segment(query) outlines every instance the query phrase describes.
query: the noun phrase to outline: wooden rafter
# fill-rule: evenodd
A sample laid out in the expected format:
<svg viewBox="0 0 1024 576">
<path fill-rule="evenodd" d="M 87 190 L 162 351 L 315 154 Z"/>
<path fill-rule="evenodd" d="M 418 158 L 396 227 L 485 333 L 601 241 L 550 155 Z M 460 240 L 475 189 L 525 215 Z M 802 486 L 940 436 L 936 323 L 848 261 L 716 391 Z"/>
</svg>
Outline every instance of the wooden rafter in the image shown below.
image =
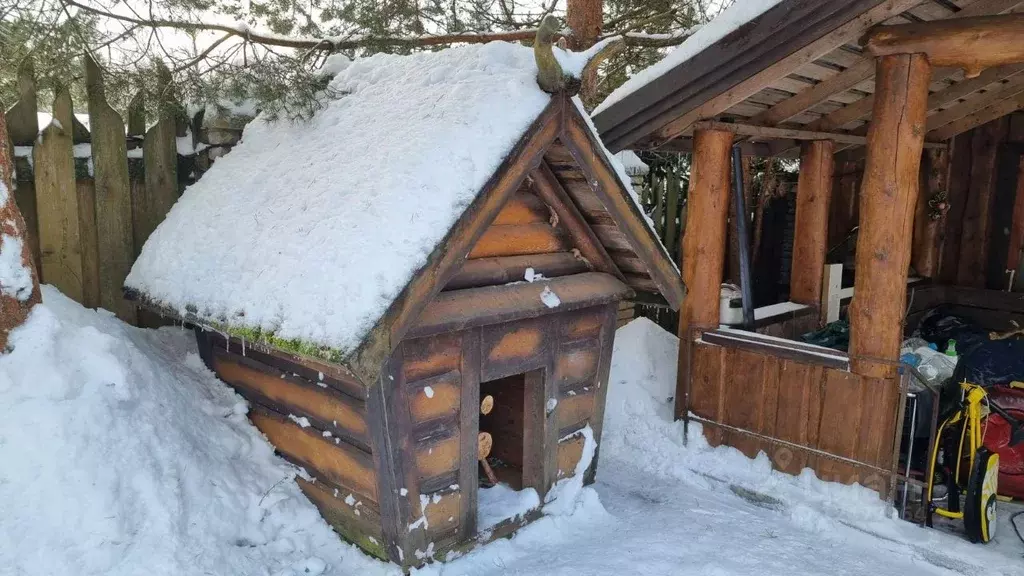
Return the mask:
<svg viewBox="0 0 1024 576">
<path fill-rule="evenodd" d="M 781 139 L 803 141 L 830 140 L 839 143 L 858 145 L 864 145 L 867 140 L 865 136 L 839 132 L 833 132 L 811 131 L 799 129 L 758 126 L 740 123 L 731 123 L 712 121 L 701 121 L 694 125 L 694 129 L 702 129 L 726 131 L 738 135 L 759 138 Z M 925 148 L 946 148 L 946 144 L 942 142 L 930 142 L 925 144 Z"/>
<path fill-rule="evenodd" d="M 837 94 L 845 91 L 874 76 L 875 66 L 873 58 L 863 58 L 858 62 L 850 66 L 843 71 L 775 105 L 771 108 L 751 118 L 749 123 L 773 126 L 786 121 L 827 100 Z M 1024 1 L 1016 0 L 979 0 L 953 15 L 949 19 L 957 19 L 1004 12 L 1024 5 Z M 808 129 L 820 129 L 825 130 L 838 127 L 858 118 L 854 118 L 840 124 L 824 125 Z M 871 103 L 865 103 L 859 107 L 864 111 L 863 115 L 870 114 Z M 934 75 L 943 79 L 949 75 L 943 71 Z"/>
<path fill-rule="evenodd" d="M 969 115 L 977 113 L 989 106 L 1012 96 L 1024 90 L 1024 74 L 1019 74 L 1006 81 L 995 85 L 981 94 L 964 102 L 941 111 L 929 117 L 928 122 L 928 132 L 933 132 Z"/>
<path fill-rule="evenodd" d="M 945 140 L 1008 114 L 1024 109 L 1024 90 L 1016 94 L 1000 101 L 988 107 L 966 116 L 939 129 L 928 132 L 926 137 L 930 139 L 940 139 Z"/>
</svg>

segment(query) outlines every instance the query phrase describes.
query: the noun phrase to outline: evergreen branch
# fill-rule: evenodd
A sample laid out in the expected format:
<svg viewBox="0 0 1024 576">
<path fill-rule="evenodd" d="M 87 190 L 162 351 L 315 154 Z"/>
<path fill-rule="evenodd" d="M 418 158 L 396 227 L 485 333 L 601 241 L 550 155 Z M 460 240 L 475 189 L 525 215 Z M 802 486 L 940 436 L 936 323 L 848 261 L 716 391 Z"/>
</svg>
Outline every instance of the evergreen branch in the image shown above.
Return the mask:
<svg viewBox="0 0 1024 576">
<path fill-rule="evenodd" d="M 370 36 L 354 37 L 350 39 L 290 37 L 267 32 L 254 31 L 245 24 L 240 22 L 234 25 L 227 25 L 152 18 L 143 18 L 116 14 L 81 3 L 76 0 L 61 0 L 65 6 L 70 6 L 94 15 L 150 28 L 171 28 L 193 32 L 206 31 L 215 31 L 242 38 L 254 43 L 266 45 L 292 48 L 344 50 L 383 45 L 413 47 L 423 47 L 462 43 L 485 43 L 493 41 L 515 41 L 532 40 L 536 35 L 538 29 L 534 28 L 503 32 L 474 32 L 403 37 L 389 36 Z"/>
</svg>

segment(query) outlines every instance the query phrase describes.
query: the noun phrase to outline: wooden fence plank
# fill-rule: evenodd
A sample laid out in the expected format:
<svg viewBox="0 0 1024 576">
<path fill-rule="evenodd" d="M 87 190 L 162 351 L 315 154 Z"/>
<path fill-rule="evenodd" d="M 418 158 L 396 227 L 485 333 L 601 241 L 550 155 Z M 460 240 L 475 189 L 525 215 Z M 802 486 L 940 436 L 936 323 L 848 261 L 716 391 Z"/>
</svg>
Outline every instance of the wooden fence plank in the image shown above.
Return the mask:
<svg viewBox="0 0 1024 576">
<path fill-rule="evenodd" d="M 56 287 L 67 296 L 79 302 L 83 301 L 82 270 L 82 260 L 80 250 L 80 228 L 78 200 L 75 178 L 72 137 L 72 103 L 70 94 L 66 88 L 57 87 L 53 108 L 53 122 L 43 130 L 33 150 L 42 276 L 44 281 Z"/>
<path fill-rule="evenodd" d="M 76 191 L 78 198 L 80 241 L 80 250 L 82 261 L 82 286 L 83 294 L 82 305 L 91 308 L 100 307 L 100 287 L 99 252 L 97 234 L 95 204 L 95 184 L 93 178 L 85 178 L 76 180 Z"/>
<path fill-rule="evenodd" d="M 164 97 L 156 102 L 156 122 L 146 133 L 143 144 L 145 172 L 145 196 L 137 213 L 137 223 L 141 228 L 136 235 L 137 241 L 143 243 L 161 222 L 178 198 L 177 156 L 176 145 L 177 124 L 174 105 L 168 94 L 160 94 Z M 166 93 L 170 84 L 169 77 L 164 69 L 161 73 L 159 92 Z M 141 250 L 141 243 L 137 248 Z"/>
<path fill-rule="evenodd" d="M 6 111 L 7 130 L 13 144 L 17 146 L 32 146 L 39 132 L 37 112 L 38 108 L 34 68 L 32 61 L 28 58 L 18 70 L 17 86 L 18 100 L 11 108 Z"/>
<path fill-rule="evenodd" d="M 128 175 L 125 127 L 121 116 L 106 102 L 101 72 L 97 64 L 87 55 L 85 62 L 93 160 L 95 175 L 95 211 L 97 244 L 99 253 L 100 305 L 127 323 L 136 323 L 136 308 L 123 297 L 123 285 L 134 259 L 132 231 L 132 208 Z"/>
</svg>

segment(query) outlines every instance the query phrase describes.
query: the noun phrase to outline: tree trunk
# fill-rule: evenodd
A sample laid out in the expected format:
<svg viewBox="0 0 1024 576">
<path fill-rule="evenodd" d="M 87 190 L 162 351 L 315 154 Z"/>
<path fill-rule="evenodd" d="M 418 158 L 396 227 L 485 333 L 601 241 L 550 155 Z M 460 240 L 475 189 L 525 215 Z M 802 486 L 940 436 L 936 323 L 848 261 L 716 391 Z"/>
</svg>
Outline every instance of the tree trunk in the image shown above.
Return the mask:
<svg viewBox="0 0 1024 576">
<path fill-rule="evenodd" d="M 568 0 L 566 12 L 567 25 L 572 31 L 569 41 L 569 48 L 575 51 L 586 50 L 595 44 L 600 35 L 603 21 L 603 0 Z M 589 110 L 596 103 L 592 101 L 596 96 L 598 80 L 596 65 L 583 76 L 580 96 Z"/>
<path fill-rule="evenodd" d="M 40 290 L 37 275 L 33 265 L 31 249 L 26 237 L 26 227 L 23 217 L 14 200 L 13 161 L 8 141 L 5 115 L 0 112 L 0 252 L 8 250 L 18 251 L 16 255 L 0 254 L 0 258 L 12 263 L 0 278 L 0 351 L 6 350 L 10 332 L 24 322 L 33 306 L 41 301 Z"/>
</svg>

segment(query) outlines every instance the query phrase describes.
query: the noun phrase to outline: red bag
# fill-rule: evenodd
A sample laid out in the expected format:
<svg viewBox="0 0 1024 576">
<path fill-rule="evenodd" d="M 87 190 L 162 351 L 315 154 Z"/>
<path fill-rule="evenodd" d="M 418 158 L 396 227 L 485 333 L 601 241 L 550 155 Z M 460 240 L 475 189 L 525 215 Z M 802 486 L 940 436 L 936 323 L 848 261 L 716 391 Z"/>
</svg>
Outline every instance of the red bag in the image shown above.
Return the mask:
<svg viewBox="0 0 1024 576">
<path fill-rule="evenodd" d="M 990 413 L 983 424 L 985 432 L 984 443 L 985 447 L 999 455 L 999 467 L 998 494 L 1024 500 L 1024 442 L 1014 446 L 1009 446 L 1011 427 L 1009 423 L 998 414 Z M 990 401 L 999 405 L 1012 417 L 1024 423 L 1024 390 L 1001 387 L 991 387 L 988 391 Z"/>
</svg>

